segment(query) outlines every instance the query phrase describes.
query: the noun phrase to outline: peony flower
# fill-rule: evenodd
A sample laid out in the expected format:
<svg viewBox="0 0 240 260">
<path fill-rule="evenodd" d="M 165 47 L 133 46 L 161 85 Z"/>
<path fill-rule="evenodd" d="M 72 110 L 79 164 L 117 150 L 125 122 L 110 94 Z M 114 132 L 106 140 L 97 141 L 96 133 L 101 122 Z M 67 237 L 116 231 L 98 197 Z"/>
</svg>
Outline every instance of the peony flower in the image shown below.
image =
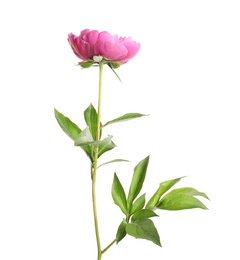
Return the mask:
<svg viewBox="0 0 240 260">
<path fill-rule="evenodd" d="M 119 37 L 116 35 L 112 35 L 108 32 L 104 31 L 99 33 L 97 30 L 92 30 L 86 29 L 81 32 L 79 36 L 77 36 L 71 33 L 68 36 L 68 41 L 73 51 L 77 57 L 84 61 L 92 61 L 93 63 L 97 63 L 103 59 L 110 62 L 119 62 L 121 65 L 127 62 L 136 55 L 140 48 L 140 43 L 132 40 L 131 37 Z"/>
</svg>

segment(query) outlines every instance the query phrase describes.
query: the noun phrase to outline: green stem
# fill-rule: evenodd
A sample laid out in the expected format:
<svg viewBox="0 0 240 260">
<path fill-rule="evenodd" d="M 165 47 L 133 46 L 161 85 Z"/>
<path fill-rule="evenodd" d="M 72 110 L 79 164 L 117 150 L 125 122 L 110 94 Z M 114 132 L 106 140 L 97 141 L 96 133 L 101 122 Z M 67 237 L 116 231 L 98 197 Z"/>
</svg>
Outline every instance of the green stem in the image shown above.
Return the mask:
<svg viewBox="0 0 240 260">
<path fill-rule="evenodd" d="M 93 165 L 94 167 L 92 175 L 92 200 L 93 208 L 94 220 L 95 230 L 96 240 L 97 244 L 98 256 L 97 260 L 101 260 L 102 256 L 101 246 L 99 230 L 98 223 L 97 209 L 96 202 L 96 176 L 97 170 L 98 152 L 98 148 L 95 148 L 94 164 Z M 104 62 L 100 62 L 99 65 L 99 84 L 98 103 L 98 111 L 97 126 L 96 141 L 99 141 L 100 139 L 101 110 L 102 94 L 102 75 Z"/>
<path fill-rule="evenodd" d="M 102 254 L 106 252 L 111 246 L 115 244 L 116 240 L 115 238 L 103 251 L 102 249 Z"/>
</svg>

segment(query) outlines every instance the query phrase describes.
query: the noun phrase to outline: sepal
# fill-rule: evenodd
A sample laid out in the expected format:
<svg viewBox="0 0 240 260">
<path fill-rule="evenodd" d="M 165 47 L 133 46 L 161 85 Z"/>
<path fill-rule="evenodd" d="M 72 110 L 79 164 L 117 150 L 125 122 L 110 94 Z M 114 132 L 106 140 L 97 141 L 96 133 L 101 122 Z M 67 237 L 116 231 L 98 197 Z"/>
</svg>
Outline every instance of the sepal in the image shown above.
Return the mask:
<svg viewBox="0 0 240 260">
<path fill-rule="evenodd" d="M 85 61 L 80 62 L 77 64 L 83 68 L 89 68 L 93 65 L 93 61 L 89 60 L 85 60 Z"/>
</svg>

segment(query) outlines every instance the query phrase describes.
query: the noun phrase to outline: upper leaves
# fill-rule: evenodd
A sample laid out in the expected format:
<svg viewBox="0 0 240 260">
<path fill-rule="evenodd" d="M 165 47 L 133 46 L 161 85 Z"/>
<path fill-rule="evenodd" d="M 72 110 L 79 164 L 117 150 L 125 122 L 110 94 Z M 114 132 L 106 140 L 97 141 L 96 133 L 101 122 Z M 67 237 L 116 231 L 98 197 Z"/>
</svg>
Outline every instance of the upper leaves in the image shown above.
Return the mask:
<svg viewBox="0 0 240 260">
<path fill-rule="evenodd" d="M 55 118 L 56 118 L 58 123 L 62 129 L 68 136 L 74 140 L 82 131 L 80 128 L 67 117 L 65 116 L 61 113 L 55 109 L 54 108 Z"/>
<path fill-rule="evenodd" d="M 119 122 L 128 120 L 138 118 L 144 116 L 148 116 L 143 114 L 137 113 L 126 113 L 128 114 L 124 114 L 124 115 L 109 121 L 102 126 L 103 127 L 107 126 L 107 125 Z"/>
<path fill-rule="evenodd" d="M 85 121 L 87 125 L 89 128 L 90 133 L 91 133 L 94 140 L 96 140 L 97 126 L 97 121 L 98 115 L 95 109 L 91 103 L 90 106 L 84 111 L 84 115 Z"/>
<path fill-rule="evenodd" d="M 98 166 L 98 168 L 107 164 L 118 162 L 130 162 L 128 160 L 122 159 L 116 159 L 109 161 L 102 164 Z"/>
<path fill-rule="evenodd" d="M 83 147 L 87 145 L 95 143 L 94 142 L 94 140 L 92 135 L 89 129 L 89 127 L 88 127 L 84 129 L 75 140 L 74 144 L 77 146 L 79 146 Z"/>
<path fill-rule="evenodd" d="M 106 152 L 111 150 L 115 147 L 116 147 L 115 143 L 112 140 L 112 136 L 108 136 L 108 137 L 100 141 L 99 140 L 98 149 L 98 157 L 99 157 Z"/>
<path fill-rule="evenodd" d="M 102 127 L 106 126 L 110 124 L 123 121 L 140 117 L 145 116 L 145 115 L 138 113 L 129 113 L 109 121 L 102 126 L 102 123 L 98 121 L 98 114 L 96 110 L 91 103 L 84 112 L 84 117 L 87 127 L 83 131 L 74 123 L 68 118 L 55 109 L 55 116 L 60 126 L 67 135 L 73 140 L 75 145 L 81 147 L 85 152 L 92 162 L 94 161 L 95 153 L 96 152 L 95 148 L 98 147 L 97 151 L 98 153 L 98 158 L 103 154 L 108 151 L 112 150 L 116 146 L 112 140 L 112 136 L 109 136 L 102 140 L 97 140 L 101 139 Z M 97 133 L 99 123 L 100 123 L 100 135 L 97 139 Z M 123 160 L 116 159 L 111 162 L 118 161 L 127 161 Z"/>
<path fill-rule="evenodd" d="M 108 151 L 112 149 L 116 146 L 112 140 L 112 136 L 109 136 L 104 139 L 99 141 L 95 141 L 92 136 L 90 132 L 89 127 L 87 127 L 87 128 L 83 130 L 77 138 L 76 137 L 75 144 L 77 146 L 79 146 L 86 150 L 88 148 L 92 155 L 92 159 L 93 159 L 94 149 L 97 148 L 98 148 L 98 158 L 103 154 Z"/>
<path fill-rule="evenodd" d="M 58 123 L 63 130 L 70 138 L 76 142 L 77 137 L 78 138 L 82 139 L 81 141 L 82 143 L 85 138 L 85 141 L 90 141 L 92 140 L 92 136 L 88 129 L 86 129 L 83 131 L 73 122 L 67 117 L 55 109 L 54 108 L 55 116 L 56 118 Z M 90 159 L 92 162 L 93 160 L 93 151 L 91 147 L 86 145 L 84 146 L 82 146 L 82 148 Z"/>
</svg>

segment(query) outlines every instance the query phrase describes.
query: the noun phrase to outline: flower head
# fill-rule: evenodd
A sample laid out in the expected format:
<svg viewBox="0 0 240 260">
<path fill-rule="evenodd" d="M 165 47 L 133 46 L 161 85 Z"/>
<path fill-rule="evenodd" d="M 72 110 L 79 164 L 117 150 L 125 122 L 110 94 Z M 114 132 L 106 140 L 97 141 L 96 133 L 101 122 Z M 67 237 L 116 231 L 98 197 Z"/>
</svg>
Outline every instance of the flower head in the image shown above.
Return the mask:
<svg viewBox="0 0 240 260">
<path fill-rule="evenodd" d="M 97 30 L 92 30 L 86 29 L 81 32 L 79 36 L 69 33 L 68 37 L 68 41 L 73 51 L 77 57 L 84 61 L 89 61 L 90 59 L 94 63 L 98 63 L 98 60 L 101 60 L 101 56 L 105 60 L 111 62 L 119 62 L 121 65 L 127 62 L 136 55 L 140 48 L 140 43 L 132 40 L 131 37 L 119 37 L 116 35 L 112 35 L 108 32 L 104 31 L 99 33 Z M 96 60 L 96 56 L 100 56 L 100 58 Z"/>
</svg>

